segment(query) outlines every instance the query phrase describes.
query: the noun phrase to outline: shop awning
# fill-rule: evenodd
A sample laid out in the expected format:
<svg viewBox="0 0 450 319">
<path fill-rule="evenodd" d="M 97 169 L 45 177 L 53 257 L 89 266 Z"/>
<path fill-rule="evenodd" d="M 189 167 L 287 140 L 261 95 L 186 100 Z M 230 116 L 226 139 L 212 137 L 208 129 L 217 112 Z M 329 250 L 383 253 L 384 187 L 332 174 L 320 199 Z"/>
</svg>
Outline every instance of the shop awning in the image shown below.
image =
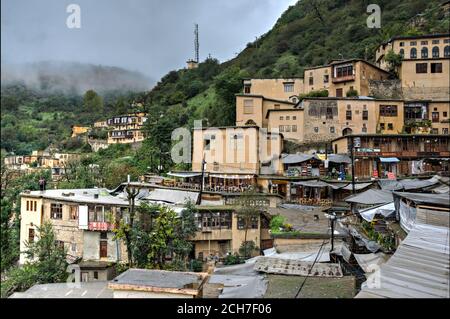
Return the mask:
<svg viewBox="0 0 450 319">
<path fill-rule="evenodd" d="M 396 163 L 401 161 L 398 158 L 394 157 L 380 157 L 380 162 L 385 163 Z"/>
<path fill-rule="evenodd" d="M 169 172 L 167 175 L 175 177 L 186 178 L 194 177 L 199 176 L 201 176 L 201 173 L 197 172 Z"/>
<path fill-rule="evenodd" d="M 394 201 L 392 192 L 383 190 L 370 189 L 362 193 L 350 196 L 344 199 L 347 202 L 359 204 L 370 205 L 384 204 L 389 203 Z"/>
<path fill-rule="evenodd" d="M 395 207 L 394 202 L 383 205 L 375 207 L 376 208 L 371 208 L 360 210 L 359 211 L 360 216 L 367 221 L 371 222 L 374 218 L 376 214 L 379 214 L 385 216 L 383 217 L 388 217 L 395 213 Z"/>
<path fill-rule="evenodd" d="M 300 153 L 296 154 L 289 154 L 285 156 L 282 158 L 283 164 L 295 164 L 304 162 L 309 160 L 314 159 L 321 160 L 314 154 L 307 154 Z"/>
<path fill-rule="evenodd" d="M 235 175 L 229 174 L 231 175 L 225 174 L 209 174 L 209 177 L 215 178 L 228 179 L 253 179 L 254 177 L 254 175 Z"/>
<path fill-rule="evenodd" d="M 348 155 L 342 154 L 329 154 L 328 156 L 328 160 L 329 162 L 338 163 L 344 163 L 349 164 L 351 163 L 351 159 Z"/>
<path fill-rule="evenodd" d="M 355 190 L 361 190 L 368 187 L 372 185 L 372 183 L 355 183 Z M 347 190 L 352 190 L 353 188 L 351 183 L 345 186 L 340 189 Z"/>
<path fill-rule="evenodd" d="M 291 184 L 307 187 L 313 187 L 318 188 L 327 187 L 331 187 L 333 186 L 325 182 L 318 180 L 309 180 L 307 181 L 294 182 Z"/>
</svg>

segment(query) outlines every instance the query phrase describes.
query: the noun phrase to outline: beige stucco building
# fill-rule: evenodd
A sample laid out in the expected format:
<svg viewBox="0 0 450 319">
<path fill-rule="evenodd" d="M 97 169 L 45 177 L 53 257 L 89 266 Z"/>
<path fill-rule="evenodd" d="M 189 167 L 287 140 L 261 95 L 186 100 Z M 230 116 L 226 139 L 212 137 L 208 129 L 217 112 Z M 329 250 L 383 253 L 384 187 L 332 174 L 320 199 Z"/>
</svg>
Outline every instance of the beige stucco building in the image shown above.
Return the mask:
<svg viewBox="0 0 450 319">
<path fill-rule="evenodd" d="M 262 213 L 258 216 L 253 218 L 246 233 L 244 221 L 238 215 L 233 208 L 227 207 L 199 207 L 197 218 L 198 230 L 195 236 L 192 240 L 195 246 L 195 257 L 202 259 L 211 256 L 216 256 L 223 257 L 227 254 L 232 254 L 239 253 L 239 249 L 245 240 L 254 242 L 257 247 L 261 249 L 271 245 L 272 241 L 269 232 L 269 225 L 270 219 L 267 214 Z M 259 255 L 259 251 L 253 251 L 252 255 Z"/>
<path fill-rule="evenodd" d="M 283 146 L 283 135 L 276 133 L 268 133 L 256 126 L 238 126 L 234 127 L 204 128 L 194 129 L 193 134 L 193 143 L 192 170 L 197 172 L 202 170 L 202 161 L 205 160 L 205 172 L 217 172 L 229 174 L 258 175 L 263 167 L 267 170 L 271 168 L 274 173 L 282 171 L 282 164 L 279 158 L 281 154 Z"/>
<path fill-rule="evenodd" d="M 303 113 L 303 109 L 299 108 L 290 108 L 288 109 L 269 109 L 265 117 L 267 121 L 267 127 L 270 132 L 274 132 L 277 130 L 283 135 L 285 140 L 293 141 L 299 143 L 303 141 L 304 117 Z"/>
<path fill-rule="evenodd" d="M 399 54 L 403 57 L 398 73 L 401 83 L 404 98 L 407 100 L 448 100 L 450 93 L 449 70 L 450 72 L 450 34 L 433 34 L 417 36 L 400 36 L 394 37 L 379 46 L 376 52 L 376 65 L 385 70 L 389 68 L 385 58 L 389 51 Z"/>
<path fill-rule="evenodd" d="M 244 86 L 243 91 L 244 94 L 253 95 L 261 95 L 267 98 L 284 101 L 289 101 L 294 103 L 298 103 L 298 95 L 303 93 L 303 79 L 299 78 L 273 78 L 275 79 L 268 78 L 263 79 L 246 79 L 242 82 Z"/>
<path fill-rule="evenodd" d="M 384 100 L 365 98 L 306 98 L 298 106 L 303 109 L 303 142 L 308 143 L 319 143 L 329 141 L 336 138 L 350 134 L 397 134 L 403 132 L 404 119 L 403 100 Z"/>
<path fill-rule="evenodd" d="M 327 65 L 308 68 L 304 69 L 304 84 L 303 93 L 309 93 L 313 91 L 328 90 L 328 96 L 333 97 L 346 97 L 349 90 L 356 90 L 359 96 L 369 96 L 369 80 L 384 80 L 389 78 L 390 74 L 386 71 L 362 59 L 350 59 L 348 60 L 339 60 L 333 61 Z"/>
<path fill-rule="evenodd" d="M 55 232 L 57 241 L 67 250 L 68 257 L 74 260 L 78 258 L 90 262 L 89 270 L 80 273 L 81 281 L 99 280 L 108 275 L 108 270 L 103 263 L 113 263 L 127 260 L 126 248 L 122 241 L 113 239 L 114 235 L 112 229 L 116 216 L 127 214 L 128 201 L 111 196 L 103 189 L 72 189 L 68 190 L 58 189 L 60 190 L 30 191 L 21 194 L 21 215 L 20 238 L 20 249 L 21 253 L 19 262 L 23 264 L 28 260 L 23 252 L 26 250 L 26 242 L 37 240 L 38 228 L 46 221 L 50 221 Z M 94 265 L 95 261 L 99 265 L 96 272 Z"/>
</svg>

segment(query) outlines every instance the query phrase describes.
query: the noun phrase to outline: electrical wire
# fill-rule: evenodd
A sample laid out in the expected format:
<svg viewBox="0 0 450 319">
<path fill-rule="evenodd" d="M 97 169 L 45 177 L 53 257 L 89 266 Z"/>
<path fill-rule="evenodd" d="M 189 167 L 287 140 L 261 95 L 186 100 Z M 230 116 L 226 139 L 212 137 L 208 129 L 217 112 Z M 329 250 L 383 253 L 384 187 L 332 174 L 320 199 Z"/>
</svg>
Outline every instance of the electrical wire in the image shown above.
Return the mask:
<svg viewBox="0 0 450 319">
<path fill-rule="evenodd" d="M 322 249 L 327 242 L 324 240 L 321 245 L 318 251 L 315 259 L 312 265 L 309 270 L 307 275 L 303 281 L 296 294 L 294 298 L 297 299 L 304 285 L 312 270 L 315 264 L 319 258 L 322 254 Z"/>
</svg>

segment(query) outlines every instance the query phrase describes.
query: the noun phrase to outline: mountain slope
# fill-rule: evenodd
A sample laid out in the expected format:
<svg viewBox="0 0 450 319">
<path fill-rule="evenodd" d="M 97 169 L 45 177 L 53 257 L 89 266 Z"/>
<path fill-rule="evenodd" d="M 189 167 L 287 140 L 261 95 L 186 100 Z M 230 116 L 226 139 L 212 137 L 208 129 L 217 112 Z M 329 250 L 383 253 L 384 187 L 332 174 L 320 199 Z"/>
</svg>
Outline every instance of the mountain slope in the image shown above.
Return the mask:
<svg viewBox="0 0 450 319">
<path fill-rule="evenodd" d="M 61 92 L 71 94 L 82 94 L 87 90 L 92 89 L 100 93 L 113 90 L 130 91 L 140 91 L 149 90 L 152 85 L 152 81 L 140 73 L 116 67 L 104 66 L 73 62 L 44 61 L 17 65 L 2 65 L 2 72 L 1 77 L 2 85 L 7 85 L 13 83 L 22 83 L 28 87 L 35 90 L 47 92 Z"/>
</svg>

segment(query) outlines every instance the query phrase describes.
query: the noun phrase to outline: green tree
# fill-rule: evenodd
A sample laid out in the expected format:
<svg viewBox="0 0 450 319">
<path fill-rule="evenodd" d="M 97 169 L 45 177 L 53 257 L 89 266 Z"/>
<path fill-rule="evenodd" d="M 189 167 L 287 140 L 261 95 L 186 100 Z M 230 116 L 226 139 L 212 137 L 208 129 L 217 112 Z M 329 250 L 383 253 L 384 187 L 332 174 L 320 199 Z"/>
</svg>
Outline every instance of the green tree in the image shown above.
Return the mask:
<svg viewBox="0 0 450 319">
<path fill-rule="evenodd" d="M 385 55 L 385 59 L 388 65 L 388 71 L 398 76 L 398 69 L 401 65 L 402 64 L 403 56 L 400 54 L 396 54 L 393 50 L 389 50 L 387 54 Z"/>
<path fill-rule="evenodd" d="M 193 244 L 191 240 L 195 234 L 197 230 L 197 224 L 196 226 L 195 216 L 198 212 L 195 206 L 195 202 L 189 201 L 185 204 L 185 208 L 181 212 L 179 220 L 177 224 L 176 235 L 173 242 L 173 248 L 175 255 L 175 261 L 180 265 L 183 270 L 186 269 L 187 262 L 187 258 L 192 250 L 193 248 Z"/>
<path fill-rule="evenodd" d="M 247 240 L 247 234 L 252 224 L 259 220 L 260 214 L 263 212 L 264 208 L 261 203 L 261 198 L 256 191 L 257 190 L 252 189 L 243 193 L 239 198 L 237 202 L 236 214 L 238 218 L 241 222 L 245 231 L 243 246 L 242 252 L 243 256 L 247 258 L 251 256 L 252 250 L 249 248 L 254 247 Z"/>
<path fill-rule="evenodd" d="M 90 112 L 99 113 L 103 112 L 103 101 L 102 97 L 97 94 L 94 90 L 90 90 L 86 91 L 83 97 L 83 107 L 86 112 Z"/>
</svg>

